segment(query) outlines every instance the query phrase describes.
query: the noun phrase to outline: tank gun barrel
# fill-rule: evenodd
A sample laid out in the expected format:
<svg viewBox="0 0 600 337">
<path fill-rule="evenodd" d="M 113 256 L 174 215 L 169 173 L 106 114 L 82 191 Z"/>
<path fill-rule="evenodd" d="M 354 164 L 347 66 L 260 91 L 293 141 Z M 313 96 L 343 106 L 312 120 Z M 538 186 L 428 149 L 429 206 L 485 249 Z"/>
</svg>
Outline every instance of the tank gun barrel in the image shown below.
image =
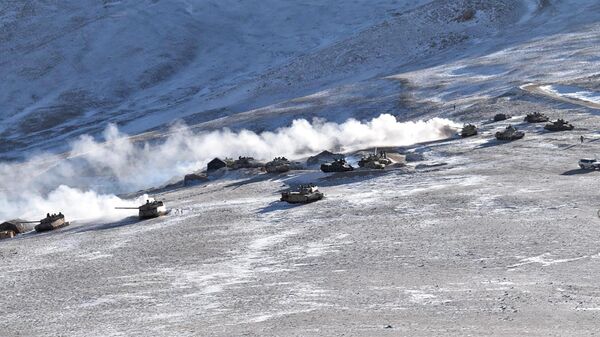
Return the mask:
<svg viewBox="0 0 600 337">
<path fill-rule="evenodd" d="M 136 210 L 140 208 L 136 207 L 115 207 L 115 209 L 134 209 Z"/>
</svg>

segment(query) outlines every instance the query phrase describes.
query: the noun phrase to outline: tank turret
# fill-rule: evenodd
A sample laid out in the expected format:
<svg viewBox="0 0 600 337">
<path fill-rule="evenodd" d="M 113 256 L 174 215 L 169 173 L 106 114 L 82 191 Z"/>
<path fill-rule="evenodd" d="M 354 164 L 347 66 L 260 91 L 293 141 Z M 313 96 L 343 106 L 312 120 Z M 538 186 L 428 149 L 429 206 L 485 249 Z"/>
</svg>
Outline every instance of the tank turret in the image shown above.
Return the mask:
<svg viewBox="0 0 600 337">
<path fill-rule="evenodd" d="M 316 201 L 323 199 L 324 194 L 319 191 L 317 186 L 311 184 L 306 185 L 300 185 L 297 191 L 288 191 L 282 192 L 281 200 L 290 203 L 308 203 Z"/>
</svg>

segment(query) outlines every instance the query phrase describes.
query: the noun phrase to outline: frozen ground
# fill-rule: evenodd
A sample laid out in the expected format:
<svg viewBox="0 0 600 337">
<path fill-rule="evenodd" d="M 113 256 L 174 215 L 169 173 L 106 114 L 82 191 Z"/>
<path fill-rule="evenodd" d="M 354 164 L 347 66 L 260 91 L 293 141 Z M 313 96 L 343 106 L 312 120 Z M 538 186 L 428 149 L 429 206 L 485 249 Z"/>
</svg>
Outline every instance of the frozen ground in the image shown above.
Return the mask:
<svg viewBox="0 0 600 337">
<path fill-rule="evenodd" d="M 44 149 L 62 150 L 67 141 L 82 133 L 96 134 L 111 120 L 141 140 L 164 136 L 164 124 L 179 116 L 199 131 L 225 127 L 271 130 L 299 117 L 323 117 L 340 122 L 350 117 L 367 118 L 388 112 L 405 121 L 439 116 L 482 125 L 484 131 L 475 137 L 405 147 L 424 155 L 424 161 L 411 163 L 412 169 L 343 177 L 308 171 L 287 175 L 231 176 L 202 185 L 160 192 L 173 211 L 168 217 L 141 222 L 129 217 L 120 221 L 75 222 L 69 227 L 48 234 L 28 234 L 0 243 L 0 284 L 5 291 L 0 298 L 0 336 L 323 336 L 526 336 L 588 336 L 597 330 L 600 311 L 597 182 L 599 173 L 578 170 L 578 158 L 600 156 L 598 102 L 600 94 L 597 0 L 411 1 L 311 2 L 311 6 L 279 1 L 103 1 L 6 1 L 0 4 L 0 72 L 8 74 L 0 84 L 2 156 L 9 159 Z M 277 202 L 281 189 L 314 180 L 328 196 L 322 202 L 294 207 Z M 542 125 L 520 125 L 524 114 L 533 110 L 573 122 L 575 132 L 545 133 Z M 510 122 L 527 132 L 524 139 L 510 143 L 496 143 L 492 134 Z M 499 111 L 519 117 L 493 125 L 485 121 Z M 165 40 L 171 53 L 163 54 Z"/>
<path fill-rule="evenodd" d="M 413 163 L 414 170 L 342 178 L 309 172 L 218 180 L 208 184 L 160 194 L 175 211 L 168 217 L 142 222 L 129 219 L 116 223 L 78 223 L 54 233 L 26 236 L 0 244 L 0 279 L 6 290 L 0 300 L 3 315 L 2 332 L 9 336 L 145 336 L 151 331 L 154 336 L 392 336 L 471 335 L 586 336 L 597 327 L 600 299 L 598 286 L 600 251 L 596 242 L 600 231 L 596 200 L 598 173 L 577 170 L 577 159 L 599 152 L 596 133 L 600 120 L 584 110 L 552 111 L 552 118 L 565 114 L 581 129 L 562 133 L 545 133 L 540 125 L 518 125 L 527 132 L 525 139 L 506 144 L 491 140 L 493 132 L 510 123 L 520 124 L 520 117 L 500 124 L 487 124 L 479 136 L 410 147 L 425 156 L 425 161 Z M 303 206 L 291 206 L 277 202 L 281 188 L 309 180 L 318 182 L 326 196 L 323 201 Z M 579 135 L 584 135 L 588 141 L 579 145 Z"/>
</svg>

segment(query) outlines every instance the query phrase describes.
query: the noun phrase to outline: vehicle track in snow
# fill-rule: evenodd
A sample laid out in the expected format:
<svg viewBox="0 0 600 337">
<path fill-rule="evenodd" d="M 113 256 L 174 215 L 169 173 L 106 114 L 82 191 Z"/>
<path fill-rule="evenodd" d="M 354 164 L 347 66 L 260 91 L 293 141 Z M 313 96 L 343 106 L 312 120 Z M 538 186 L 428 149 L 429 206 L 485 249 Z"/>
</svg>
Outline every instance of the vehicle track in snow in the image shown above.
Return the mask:
<svg viewBox="0 0 600 337">
<path fill-rule="evenodd" d="M 558 94 L 554 91 L 548 90 L 544 88 L 550 84 L 537 84 L 531 83 L 522 86 L 519 88 L 532 94 L 544 96 L 552 99 L 581 106 L 592 109 L 596 110 L 600 110 L 600 104 L 593 102 L 585 100 L 566 96 Z"/>
</svg>

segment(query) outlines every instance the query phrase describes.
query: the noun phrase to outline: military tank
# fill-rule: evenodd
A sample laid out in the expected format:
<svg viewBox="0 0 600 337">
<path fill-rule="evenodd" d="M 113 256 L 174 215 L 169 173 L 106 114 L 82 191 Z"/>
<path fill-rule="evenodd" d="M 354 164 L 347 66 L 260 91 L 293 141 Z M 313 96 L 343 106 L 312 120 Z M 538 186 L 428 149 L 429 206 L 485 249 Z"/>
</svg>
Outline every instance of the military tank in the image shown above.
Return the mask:
<svg viewBox="0 0 600 337">
<path fill-rule="evenodd" d="M 60 212 L 57 214 L 47 214 L 46 218 L 40 220 L 38 225 L 35 226 L 34 229 L 37 232 L 44 232 L 49 231 L 68 226 L 70 223 L 65 221 L 65 215 Z"/>
<path fill-rule="evenodd" d="M 472 124 L 468 124 L 464 126 L 461 131 L 461 137 L 465 138 L 468 137 L 474 136 L 478 134 L 478 130 L 476 126 Z"/>
<path fill-rule="evenodd" d="M 494 116 L 493 121 L 496 122 L 506 120 L 512 117 L 512 116 L 503 113 L 499 113 Z"/>
<path fill-rule="evenodd" d="M 20 219 L 12 219 L 14 220 L 9 220 L 1 224 L 0 225 L 0 232 L 5 231 L 12 231 L 15 235 L 25 233 L 34 230 L 34 224 L 38 224 L 40 221 L 28 221 Z"/>
<path fill-rule="evenodd" d="M 562 119 L 558 119 L 557 121 L 552 122 L 545 125 L 544 128 L 545 129 L 549 131 L 569 131 L 574 129 L 574 126 L 567 121 L 566 121 Z"/>
<path fill-rule="evenodd" d="M 506 141 L 510 141 L 520 139 L 524 137 L 524 133 L 525 132 L 519 131 L 514 127 L 510 124 L 505 130 L 496 132 L 495 137 L 499 140 Z"/>
<path fill-rule="evenodd" d="M 235 170 L 239 169 L 252 168 L 259 168 L 263 166 L 265 166 L 264 165 L 256 160 L 252 157 L 244 157 L 240 156 L 237 160 L 225 159 L 228 168 Z"/>
<path fill-rule="evenodd" d="M 138 215 L 140 219 L 147 219 L 159 217 L 167 214 L 170 212 L 166 208 L 163 201 L 151 201 L 147 200 L 145 204 L 138 207 L 116 207 L 116 209 L 138 209 Z"/>
<path fill-rule="evenodd" d="M 533 112 L 535 113 L 528 113 L 524 119 L 525 122 L 530 123 L 535 123 L 548 122 L 549 120 L 549 118 L 545 115 L 538 112 Z"/>
<path fill-rule="evenodd" d="M 362 158 L 358 163 L 359 167 L 363 168 L 372 169 L 383 169 L 387 166 L 385 165 L 389 165 L 393 162 L 389 159 L 388 159 L 385 152 L 381 150 L 381 152 L 374 154 L 370 154 L 367 156 Z"/>
<path fill-rule="evenodd" d="M 347 163 L 345 159 L 341 158 L 343 159 L 336 159 L 333 161 L 334 162 L 321 164 L 320 168 L 323 172 L 327 173 L 336 172 L 344 172 L 353 171 L 354 169 L 352 166 Z"/>
<path fill-rule="evenodd" d="M 287 158 L 283 157 L 277 157 L 273 160 L 269 162 L 268 162 L 265 166 L 266 171 L 270 173 L 281 173 L 286 172 L 290 170 L 291 163 Z"/>
<path fill-rule="evenodd" d="M 312 184 L 306 185 L 300 185 L 297 191 L 286 191 L 282 192 L 281 200 L 290 203 L 308 203 L 316 201 L 323 199 L 324 194 L 318 190 L 318 187 Z"/>
</svg>

